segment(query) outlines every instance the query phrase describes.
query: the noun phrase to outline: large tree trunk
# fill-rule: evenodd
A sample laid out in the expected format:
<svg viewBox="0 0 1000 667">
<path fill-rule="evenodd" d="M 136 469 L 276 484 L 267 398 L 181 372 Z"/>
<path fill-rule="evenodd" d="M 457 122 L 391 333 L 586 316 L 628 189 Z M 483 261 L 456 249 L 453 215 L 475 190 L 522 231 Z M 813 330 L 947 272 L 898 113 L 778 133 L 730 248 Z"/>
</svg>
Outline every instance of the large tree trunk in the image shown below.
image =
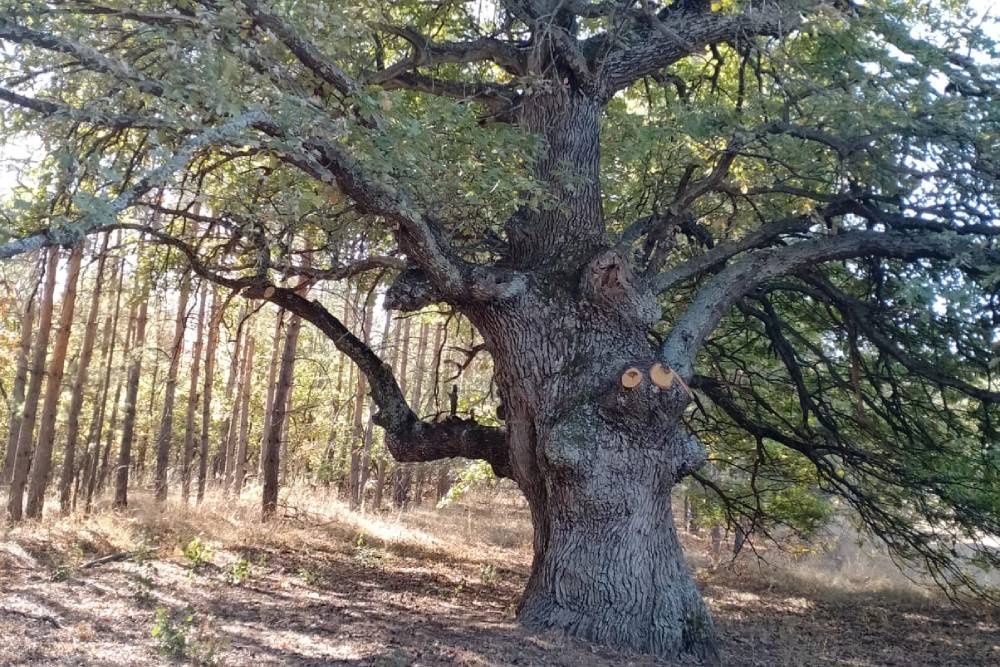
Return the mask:
<svg viewBox="0 0 1000 667">
<path fill-rule="evenodd" d="M 37 409 L 43 381 L 49 338 L 51 330 L 55 285 L 55 276 L 58 264 L 59 252 L 58 247 L 50 247 L 46 261 L 43 293 L 40 301 L 38 326 L 30 362 L 30 378 L 25 396 L 15 456 L 13 461 L 7 509 L 8 517 L 14 521 L 21 521 L 23 508 L 23 495 L 28 476 L 32 453 L 32 444 L 37 416 Z"/>
<path fill-rule="evenodd" d="M 507 413 L 514 475 L 527 496 L 534 520 L 535 550 L 531 575 L 517 617 L 532 628 L 558 628 L 599 643 L 666 656 L 688 655 L 714 660 L 714 635 L 710 618 L 683 559 L 671 512 L 670 491 L 676 480 L 702 463 L 704 450 L 686 433 L 680 419 L 687 397 L 679 382 L 663 390 L 648 379 L 655 358 L 642 330 L 620 320 L 596 321 L 592 312 L 556 309 L 539 302 L 536 307 L 521 308 L 523 316 L 481 321 L 497 367 L 497 381 Z M 645 378 L 639 386 L 629 390 L 620 383 L 621 374 L 630 367 L 638 368 Z M 578 323 L 580 328 L 541 329 L 539 322 Z"/>
<path fill-rule="evenodd" d="M 548 151 L 535 169 L 564 202 L 559 207 L 515 216 L 508 228 L 512 247 L 507 262 L 547 273 L 545 283 L 532 287 L 512 301 L 462 307 L 481 334 L 492 358 L 507 428 L 511 473 L 528 499 L 534 526 L 534 557 L 530 578 L 518 610 L 519 621 L 534 629 L 556 628 L 602 644 L 674 658 L 681 656 L 717 661 L 713 624 L 685 562 L 671 515 L 670 492 L 675 483 L 704 462 L 704 449 L 687 431 L 680 417 L 691 399 L 681 381 L 650 380 L 659 352 L 646 333 L 661 316 L 661 308 L 641 277 L 615 250 L 602 250 L 598 144 L 600 104 L 570 91 L 528 95 L 522 107 L 522 125 L 545 136 Z M 635 368 L 640 384 L 628 389 L 622 373 Z M 564 174 L 568 164 L 576 173 Z"/>
<path fill-rule="evenodd" d="M 74 316 L 78 281 L 83 253 L 83 242 L 78 242 L 72 249 L 66 268 L 66 279 L 61 306 L 59 323 L 47 372 L 47 386 L 39 428 L 38 441 L 32 462 L 25 512 L 29 518 L 41 518 L 44 505 L 44 497 L 51 474 L 52 458 L 56 429 L 56 421 L 65 368 L 65 362 Z"/>
</svg>

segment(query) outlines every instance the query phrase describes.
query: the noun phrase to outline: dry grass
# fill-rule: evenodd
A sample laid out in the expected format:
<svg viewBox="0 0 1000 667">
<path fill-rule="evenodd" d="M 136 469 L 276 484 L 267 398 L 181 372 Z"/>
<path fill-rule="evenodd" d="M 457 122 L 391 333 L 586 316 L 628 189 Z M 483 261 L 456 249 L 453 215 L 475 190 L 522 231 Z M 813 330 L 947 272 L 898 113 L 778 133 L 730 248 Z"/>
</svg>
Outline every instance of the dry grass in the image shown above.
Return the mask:
<svg viewBox="0 0 1000 667">
<path fill-rule="evenodd" d="M 0 530 L 0 664 L 161 664 L 169 659 L 157 651 L 166 643 L 151 636 L 159 608 L 171 619 L 165 628 L 186 640 L 182 660 L 233 664 L 442 665 L 646 665 L 649 658 L 629 658 L 554 635 L 530 635 L 513 624 L 513 609 L 530 564 L 530 531 L 525 504 L 511 495 L 478 498 L 449 508 L 361 515 L 306 488 L 290 493 L 278 521 L 261 525 L 254 489 L 241 501 L 212 497 L 196 510 L 174 503 L 161 512 L 139 493 L 127 515 L 101 511 L 87 518 L 46 518 L 44 523 Z M 726 665 L 1000 665 L 1000 628 L 988 609 L 954 607 L 897 576 L 880 561 L 862 555 L 835 568 L 824 558 L 794 561 L 769 553 L 770 565 L 759 566 L 747 556 L 718 568 L 708 568 L 707 543 L 691 537 L 687 549 L 723 635 Z M 111 554 L 128 554 L 117 561 L 86 567 L 94 559 Z M 187 548 L 196 537 L 203 550 Z"/>
</svg>

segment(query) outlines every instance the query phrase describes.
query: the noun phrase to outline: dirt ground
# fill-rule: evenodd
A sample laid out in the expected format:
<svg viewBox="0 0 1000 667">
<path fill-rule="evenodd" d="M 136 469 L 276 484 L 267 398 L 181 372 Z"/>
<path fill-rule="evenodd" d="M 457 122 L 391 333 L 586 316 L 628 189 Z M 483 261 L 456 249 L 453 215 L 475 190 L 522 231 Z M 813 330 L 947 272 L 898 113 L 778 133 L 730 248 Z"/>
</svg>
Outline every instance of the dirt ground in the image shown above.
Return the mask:
<svg viewBox="0 0 1000 667">
<path fill-rule="evenodd" d="M 350 513 L 336 503 L 304 498 L 290 500 L 278 525 L 260 526 L 254 503 L 212 500 L 196 512 L 172 505 L 165 513 L 153 512 L 145 498 L 125 517 L 103 512 L 86 519 L 48 519 L 44 524 L 0 531 L 0 664 L 137 665 L 196 663 L 234 665 L 369 665 L 388 667 L 418 665 L 652 665 L 649 658 L 623 656 L 560 636 L 530 634 L 513 623 L 513 611 L 529 567 L 530 535 L 523 506 L 502 497 L 446 508 L 368 516 Z M 689 537 L 689 553 L 722 636 L 724 664 L 754 666 L 790 665 L 1000 665 L 1000 618 L 986 608 L 957 608 L 926 592 L 865 572 L 848 573 L 757 564 L 748 557 L 723 567 L 709 569 L 702 542 Z"/>
</svg>

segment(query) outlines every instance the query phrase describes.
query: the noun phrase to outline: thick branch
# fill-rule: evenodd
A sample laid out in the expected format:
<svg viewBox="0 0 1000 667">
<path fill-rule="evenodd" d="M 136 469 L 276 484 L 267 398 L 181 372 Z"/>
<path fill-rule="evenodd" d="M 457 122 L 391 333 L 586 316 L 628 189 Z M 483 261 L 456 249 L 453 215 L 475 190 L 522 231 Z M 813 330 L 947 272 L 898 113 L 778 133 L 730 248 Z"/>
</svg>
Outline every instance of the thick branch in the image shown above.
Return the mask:
<svg viewBox="0 0 1000 667">
<path fill-rule="evenodd" d="M 661 293 L 704 273 L 720 267 L 737 254 L 768 245 L 783 236 L 807 231 L 811 226 L 816 224 L 816 220 L 808 215 L 781 220 L 764 226 L 741 238 L 722 243 L 712 248 L 703 254 L 688 261 L 656 277 L 653 283 L 654 292 Z"/>
<path fill-rule="evenodd" d="M 526 73 L 525 63 L 519 45 L 493 38 L 487 37 L 466 41 L 438 43 L 434 42 L 410 27 L 397 26 L 378 22 L 372 28 L 404 39 L 413 47 L 413 53 L 411 58 L 372 75 L 369 79 L 371 83 L 378 83 L 393 77 L 398 73 L 397 66 L 403 71 L 420 67 L 429 67 L 445 64 L 455 64 L 474 63 L 487 61 L 492 62 L 514 75 L 522 75 Z"/>
<path fill-rule="evenodd" d="M 606 95 L 610 96 L 634 82 L 680 60 L 710 44 L 762 36 L 777 36 L 788 33 L 798 25 L 800 7 L 792 7 L 790 11 L 784 10 L 779 3 L 760 3 L 735 16 L 719 12 L 685 11 L 665 11 L 658 14 L 648 13 L 644 15 L 645 22 L 626 38 L 625 46 L 614 49 L 603 62 L 602 70 Z"/>
<path fill-rule="evenodd" d="M 355 96 L 360 90 L 360 85 L 328 58 L 311 42 L 303 38 L 299 32 L 278 16 L 263 9 L 256 0 L 243 0 L 242 4 L 256 25 L 272 32 L 300 62 L 321 79 L 346 96 Z"/>
<path fill-rule="evenodd" d="M 366 376 L 371 387 L 372 397 L 379 410 L 373 421 L 386 430 L 388 448 L 398 461 L 409 462 L 428 461 L 452 457 L 462 457 L 486 460 L 491 464 L 497 475 L 510 477 L 512 473 L 508 456 L 505 430 L 481 425 L 471 420 L 454 418 L 439 422 L 426 422 L 419 420 L 408 404 L 394 376 L 390 365 L 382 360 L 323 306 L 317 301 L 311 301 L 292 289 L 257 285 L 246 289 L 243 293 L 247 298 L 264 298 L 312 323 L 330 339 L 338 349 L 350 358 Z"/>
<path fill-rule="evenodd" d="M 738 299 L 769 279 L 797 271 L 816 263 L 862 256 L 894 257 L 904 259 L 932 258 L 949 260 L 980 249 L 977 245 L 957 241 L 949 236 L 938 234 L 912 234 L 856 231 L 835 236 L 804 241 L 784 247 L 758 251 L 722 270 L 699 290 L 685 312 L 676 322 L 660 349 L 663 360 L 687 379 L 691 376 L 695 357 L 704 341 Z"/>
</svg>

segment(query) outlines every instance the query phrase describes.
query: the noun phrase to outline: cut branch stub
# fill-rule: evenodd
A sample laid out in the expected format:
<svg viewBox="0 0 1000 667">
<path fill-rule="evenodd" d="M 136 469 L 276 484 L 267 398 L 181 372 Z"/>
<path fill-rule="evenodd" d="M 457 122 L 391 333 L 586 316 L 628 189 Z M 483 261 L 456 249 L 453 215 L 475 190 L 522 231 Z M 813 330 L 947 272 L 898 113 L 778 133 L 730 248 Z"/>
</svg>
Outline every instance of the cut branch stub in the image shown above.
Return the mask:
<svg viewBox="0 0 1000 667">
<path fill-rule="evenodd" d="M 630 367 L 621 375 L 621 383 L 624 388 L 629 389 L 633 389 L 641 385 L 643 378 L 643 374 L 641 370 L 635 367 Z"/>
<path fill-rule="evenodd" d="M 665 390 L 673 386 L 675 379 L 679 379 L 672 370 L 660 363 L 655 363 L 651 368 L 649 373 L 651 381 L 659 388 Z"/>
</svg>

